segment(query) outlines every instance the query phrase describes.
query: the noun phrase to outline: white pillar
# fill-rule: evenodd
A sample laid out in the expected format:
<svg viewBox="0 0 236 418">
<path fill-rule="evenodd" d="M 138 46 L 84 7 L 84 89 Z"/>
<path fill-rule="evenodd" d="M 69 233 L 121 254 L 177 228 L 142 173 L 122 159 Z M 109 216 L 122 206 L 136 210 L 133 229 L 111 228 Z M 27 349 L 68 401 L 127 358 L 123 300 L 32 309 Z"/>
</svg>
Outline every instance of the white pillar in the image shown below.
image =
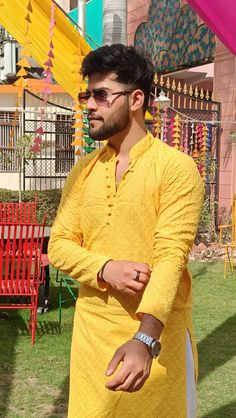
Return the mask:
<svg viewBox="0 0 236 418">
<path fill-rule="evenodd" d="M 121 43 L 125 45 L 127 44 L 127 0 L 103 0 L 103 45 L 107 44 L 109 45 L 115 43 Z"/>
<path fill-rule="evenodd" d="M 78 0 L 78 24 L 82 31 L 80 31 L 80 33 L 83 37 L 86 29 L 86 1 L 84 0 Z"/>
</svg>

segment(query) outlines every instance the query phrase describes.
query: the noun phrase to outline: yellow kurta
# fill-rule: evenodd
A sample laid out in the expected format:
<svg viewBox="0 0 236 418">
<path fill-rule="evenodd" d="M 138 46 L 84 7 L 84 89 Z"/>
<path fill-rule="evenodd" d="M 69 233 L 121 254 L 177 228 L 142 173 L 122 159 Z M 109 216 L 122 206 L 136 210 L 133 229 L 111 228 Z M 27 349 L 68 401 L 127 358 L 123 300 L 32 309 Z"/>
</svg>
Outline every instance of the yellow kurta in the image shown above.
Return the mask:
<svg viewBox="0 0 236 418">
<path fill-rule="evenodd" d="M 49 257 L 53 265 L 80 282 L 80 294 L 76 306 L 72 344 L 70 382 L 69 418 L 186 418 L 186 328 L 190 333 L 196 366 L 196 350 L 192 333 L 191 316 L 192 295 L 191 290 L 191 279 L 186 267 L 189 251 L 193 242 L 199 218 L 203 194 L 203 185 L 195 164 L 191 158 L 154 138 L 149 133 L 131 149 L 129 166 L 116 191 L 115 178 L 116 157 L 112 148 L 107 145 L 82 159 L 75 165 L 67 179 L 57 217 L 53 227 L 49 247 Z M 139 327 L 137 312 L 148 313 L 158 318 L 165 326 L 161 336 L 162 350 L 158 359 L 153 361 L 151 373 L 143 388 L 136 393 L 114 392 L 105 389 L 105 383 L 108 378 L 103 375 L 116 349 L 132 337 Z M 125 296 L 110 288 L 100 289 L 97 282 L 97 273 L 108 259 L 137 261 L 148 263 L 152 270 L 150 281 L 143 294 L 138 297 Z"/>
</svg>

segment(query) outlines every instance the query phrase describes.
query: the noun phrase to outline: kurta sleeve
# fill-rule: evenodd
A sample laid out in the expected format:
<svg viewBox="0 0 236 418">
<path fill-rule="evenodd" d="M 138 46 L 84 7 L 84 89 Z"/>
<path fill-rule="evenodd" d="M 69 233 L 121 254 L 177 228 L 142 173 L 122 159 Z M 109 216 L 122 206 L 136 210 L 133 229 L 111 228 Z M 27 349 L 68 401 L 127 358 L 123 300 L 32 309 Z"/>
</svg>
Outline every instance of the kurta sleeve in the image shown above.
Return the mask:
<svg viewBox="0 0 236 418">
<path fill-rule="evenodd" d="M 204 186 L 194 161 L 183 153 L 178 159 L 172 159 L 167 165 L 163 173 L 161 184 L 159 207 L 154 238 L 154 261 L 150 280 L 146 288 L 136 313 L 139 318 L 141 313 L 146 313 L 155 316 L 165 325 L 174 302 L 177 293 L 178 287 L 188 260 L 188 255 L 193 243 L 197 229 L 204 195 Z"/>
<path fill-rule="evenodd" d="M 80 226 L 80 220 L 78 214 L 78 206 L 80 203 L 78 199 L 80 187 L 83 187 L 83 175 L 87 163 L 86 158 L 79 161 L 72 169 L 67 179 L 64 187 L 60 204 L 56 218 L 52 227 L 48 248 L 48 253 L 50 261 L 55 268 L 63 272 L 82 283 L 99 289 L 105 291 L 107 286 L 99 287 L 97 280 L 97 274 L 105 263 L 110 259 L 105 256 L 86 250 L 83 246 L 83 235 Z"/>
</svg>

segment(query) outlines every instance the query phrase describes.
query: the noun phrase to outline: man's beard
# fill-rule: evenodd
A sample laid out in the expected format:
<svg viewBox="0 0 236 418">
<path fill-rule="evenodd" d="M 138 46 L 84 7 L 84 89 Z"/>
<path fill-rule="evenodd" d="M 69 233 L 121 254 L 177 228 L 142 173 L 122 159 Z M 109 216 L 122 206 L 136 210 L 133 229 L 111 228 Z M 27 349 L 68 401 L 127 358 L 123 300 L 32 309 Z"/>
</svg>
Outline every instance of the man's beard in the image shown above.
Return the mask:
<svg viewBox="0 0 236 418">
<path fill-rule="evenodd" d="M 103 123 L 101 127 L 97 129 L 93 128 L 90 127 L 88 133 L 91 139 L 92 139 L 100 141 L 108 139 L 122 131 L 127 128 L 130 122 L 129 110 L 128 101 L 127 100 L 123 106 L 122 104 L 122 106 L 110 115 L 109 121 Z"/>
</svg>

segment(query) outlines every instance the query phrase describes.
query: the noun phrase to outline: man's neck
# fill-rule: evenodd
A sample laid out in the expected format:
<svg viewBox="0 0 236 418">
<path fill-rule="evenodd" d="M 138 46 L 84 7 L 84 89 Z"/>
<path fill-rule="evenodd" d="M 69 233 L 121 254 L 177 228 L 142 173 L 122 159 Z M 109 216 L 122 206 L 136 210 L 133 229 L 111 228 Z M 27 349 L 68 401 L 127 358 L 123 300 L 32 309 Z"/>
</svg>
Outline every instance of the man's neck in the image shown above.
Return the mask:
<svg viewBox="0 0 236 418">
<path fill-rule="evenodd" d="M 114 136 L 109 140 L 109 144 L 115 149 L 116 153 L 116 155 L 124 159 L 128 157 L 130 153 L 131 148 L 143 138 L 146 134 L 146 129 L 144 123 L 143 126 L 138 125 L 134 125 L 129 128 L 129 130 L 125 131 L 122 132 Z"/>
</svg>

